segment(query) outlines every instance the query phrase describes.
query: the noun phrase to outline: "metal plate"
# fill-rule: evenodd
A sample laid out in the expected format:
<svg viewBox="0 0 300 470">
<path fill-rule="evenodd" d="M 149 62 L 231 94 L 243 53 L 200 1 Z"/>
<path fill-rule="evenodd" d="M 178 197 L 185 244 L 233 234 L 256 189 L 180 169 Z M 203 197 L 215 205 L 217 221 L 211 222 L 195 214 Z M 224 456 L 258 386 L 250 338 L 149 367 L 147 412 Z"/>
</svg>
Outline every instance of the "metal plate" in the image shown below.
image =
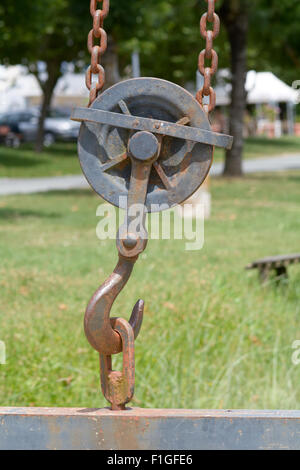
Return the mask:
<svg viewBox="0 0 300 470">
<path fill-rule="evenodd" d="M 155 119 L 175 123 L 184 117 L 188 117 L 190 126 L 211 130 L 208 119 L 196 100 L 191 94 L 179 86 L 164 80 L 153 78 L 139 78 L 121 82 L 107 90 L 94 101 L 92 108 L 119 113 L 124 113 L 119 104 L 122 99 L 133 116 Z M 148 212 L 156 212 L 181 203 L 192 195 L 199 187 L 207 176 L 212 162 L 213 152 L 213 146 L 171 137 L 163 137 L 161 152 L 158 161 L 167 177 L 168 183 L 167 188 L 153 166 L 149 183 L 146 204 Z M 101 167 L 126 151 L 129 138 L 135 131 L 109 125 L 101 125 L 90 122 L 86 122 L 81 125 L 78 143 L 78 150 L 80 162 L 83 172 L 92 188 L 107 201 L 118 207 L 125 208 L 131 172 L 131 164 L 129 159 L 104 172 Z"/>
<path fill-rule="evenodd" d="M 42 408 L 0 408 L 0 450 L 42 450 L 46 449 L 69 450 L 183 450 L 273 450 L 278 449 L 300 450 L 300 411 L 256 410 L 181 410 L 130 409 L 123 411 L 113 411 L 106 409 Z"/>
</svg>

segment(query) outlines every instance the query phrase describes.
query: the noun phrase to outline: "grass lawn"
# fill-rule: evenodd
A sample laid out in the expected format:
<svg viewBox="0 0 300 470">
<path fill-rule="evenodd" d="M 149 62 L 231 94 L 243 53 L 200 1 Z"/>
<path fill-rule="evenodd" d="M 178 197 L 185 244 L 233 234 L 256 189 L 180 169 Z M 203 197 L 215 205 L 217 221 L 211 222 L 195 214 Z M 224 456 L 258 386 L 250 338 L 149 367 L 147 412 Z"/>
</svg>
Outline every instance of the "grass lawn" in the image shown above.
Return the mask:
<svg viewBox="0 0 300 470">
<path fill-rule="evenodd" d="M 23 144 L 19 149 L 14 149 L 0 146 L 0 177 L 10 177 L 14 178 L 21 177 L 28 178 L 35 177 L 80 174 L 81 170 L 77 154 L 77 148 L 75 143 L 57 143 L 52 146 L 44 150 L 41 154 L 37 154 L 33 149 L 32 144 Z"/>
<path fill-rule="evenodd" d="M 268 157 L 284 154 L 300 153 L 300 137 L 292 136 L 284 136 L 277 139 L 269 139 L 265 137 L 255 137 L 249 138 L 245 140 L 245 147 L 244 158 L 249 159 Z M 216 149 L 215 154 L 215 159 L 218 161 L 222 161 L 224 157 L 224 153 L 221 149 Z"/>
<path fill-rule="evenodd" d="M 214 179 L 212 183 L 213 214 L 205 225 L 205 246 L 199 253 L 184 251 L 185 242 L 178 240 L 151 240 L 144 256 L 137 262 L 133 275 L 126 288 L 117 300 L 113 314 L 128 317 L 133 305 L 138 298 L 144 298 L 146 304 L 144 321 L 140 335 L 136 342 L 136 385 L 134 406 L 170 408 L 257 408 L 300 409 L 300 367 L 292 364 L 293 342 L 300 339 L 300 266 L 290 267 L 290 280 L 277 288 L 272 280 L 265 288 L 259 284 L 256 272 L 245 271 L 244 266 L 257 257 L 300 251 L 299 238 L 300 172 L 271 175 L 253 176 L 240 180 Z M 94 233 L 97 224 L 96 209 L 100 200 L 89 190 L 3 197 L 0 201 L 0 339 L 6 343 L 7 363 L 0 366 L 0 406 L 68 406 L 91 407 L 107 406 L 100 391 L 97 353 L 87 343 L 83 330 L 83 314 L 87 302 L 98 285 L 105 280 L 115 266 L 116 252 L 114 241 L 99 241 Z M 114 360 L 115 367 L 120 367 L 121 359 L 119 355 Z"/>
<path fill-rule="evenodd" d="M 46 150 L 41 154 L 36 154 L 33 149 L 32 145 L 24 144 L 20 149 L 11 149 L 0 145 L 0 177 L 29 177 L 50 176 L 79 174 L 81 171 L 77 156 L 76 144 L 72 143 L 58 143 Z M 245 143 L 245 153 L 244 158 L 256 158 L 291 153 L 300 153 L 300 138 L 286 136 L 279 139 L 270 140 L 263 137 L 259 137 L 247 139 Z M 224 152 L 219 149 L 215 149 L 215 161 L 221 161 L 224 159 Z"/>
</svg>

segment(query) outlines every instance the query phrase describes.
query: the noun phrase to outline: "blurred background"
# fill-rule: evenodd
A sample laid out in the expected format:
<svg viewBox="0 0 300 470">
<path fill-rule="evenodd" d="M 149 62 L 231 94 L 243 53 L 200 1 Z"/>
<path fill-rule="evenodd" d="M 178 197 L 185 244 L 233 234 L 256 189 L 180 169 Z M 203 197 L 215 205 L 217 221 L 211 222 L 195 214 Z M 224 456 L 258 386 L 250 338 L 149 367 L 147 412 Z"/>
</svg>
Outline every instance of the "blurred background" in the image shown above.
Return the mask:
<svg viewBox="0 0 300 470">
<path fill-rule="evenodd" d="M 74 140 L 78 130 L 76 124 L 67 121 L 72 106 L 87 103 L 84 73 L 89 61 L 86 43 L 91 24 L 91 18 L 87 11 L 89 2 L 60 0 L 41 2 L 20 1 L 11 2 L 3 0 L 0 9 L 1 27 L 0 52 L 1 61 L 0 76 L 0 131 L 2 144 L 16 147 L 25 141 L 35 141 L 35 150 L 41 152 L 43 145 L 49 146 L 57 140 Z M 300 117 L 298 103 L 299 73 L 299 23 L 300 7 L 297 1 L 230 0 L 216 2 L 222 25 L 221 32 L 214 46 L 219 56 L 219 70 L 214 84 L 217 92 L 217 106 L 212 119 L 216 130 L 229 132 L 235 136 L 235 145 L 226 157 L 225 173 L 230 174 L 242 174 L 241 164 L 243 145 L 242 138 L 265 136 L 269 139 L 300 135 Z M 129 3 L 125 1 L 111 2 L 110 13 L 105 22 L 105 29 L 109 32 L 108 49 L 102 60 L 106 71 L 106 88 L 125 78 L 140 76 L 154 76 L 170 80 L 183 86 L 193 93 L 201 87 L 201 76 L 196 74 L 198 55 L 204 44 L 199 32 L 199 19 L 207 5 L 204 0 L 188 0 L 179 2 L 174 0 L 133 1 Z"/>
<path fill-rule="evenodd" d="M 150 241 L 145 259 L 139 261 L 134 275 L 118 302 L 120 312 L 129 312 L 138 295 L 146 300 L 145 322 L 137 346 L 137 388 L 135 404 L 140 406 L 202 408 L 297 408 L 300 397 L 299 389 L 300 367 L 291 362 L 293 341 L 300 339 L 300 266 L 289 267 L 289 278 L 279 283 L 271 277 L 265 286 L 261 285 L 255 272 L 244 272 L 245 265 L 259 257 L 299 252 L 300 216 L 300 4 L 298 0 L 218 0 L 215 5 L 221 21 L 221 32 L 213 43 L 219 57 L 219 67 L 213 83 L 218 102 L 211 118 L 213 129 L 234 135 L 234 145 L 231 151 L 216 150 L 211 181 L 206 183 L 207 204 L 204 249 L 198 253 L 184 252 L 182 240 Z M 100 242 L 96 239 L 96 207 L 102 202 L 84 185 L 76 153 L 79 125 L 69 119 L 72 107 L 89 103 L 84 74 L 91 60 L 87 48 L 87 36 L 92 26 L 88 0 L 1 0 L 0 9 L 0 308 L 0 339 L 7 344 L 7 364 L 0 369 L 0 405 L 44 405 L 101 406 L 106 403 L 99 395 L 97 356 L 86 343 L 82 326 L 82 314 L 90 295 L 112 270 L 116 254 L 114 242 L 109 240 Z M 108 34 L 108 48 L 102 59 L 106 74 L 106 88 L 124 79 L 141 76 L 155 76 L 175 82 L 194 94 L 203 85 L 197 68 L 199 52 L 206 46 L 200 34 L 199 19 L 208 7 L 205 0 L 112 0 L 104 26 Z"/>
</svg>

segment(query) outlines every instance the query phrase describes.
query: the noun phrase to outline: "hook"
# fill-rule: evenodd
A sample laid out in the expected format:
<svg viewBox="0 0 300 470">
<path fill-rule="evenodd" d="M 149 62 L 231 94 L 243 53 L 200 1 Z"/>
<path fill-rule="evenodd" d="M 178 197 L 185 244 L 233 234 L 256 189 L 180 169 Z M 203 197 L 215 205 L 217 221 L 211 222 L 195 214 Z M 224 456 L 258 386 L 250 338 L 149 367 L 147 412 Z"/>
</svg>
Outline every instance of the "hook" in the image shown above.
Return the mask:
<svg viewBox="0 0 300 470">
<path fill-rule="evenodd" d="M 120 255 L 118 262 L 113 272 L 94 294 L 87 307 L 84 320 L 84 327 L 86 336 L 92 347 L 102 354 L 107 356 L 120 353 L 122 350 L 122 339 L 118 332 L 114 330 L 113 326 L 115 319 L 110 318 L 110 311 L 115 300 L 129 279 L 136 261 L 138 257 L 132 258 L 126 258 Z M 138 336 L 143 319 L 144 304 L 144 300 L 139 300 L 134 307 L 129 321 L 134 333 L 134 339 Z"/>
</svg>

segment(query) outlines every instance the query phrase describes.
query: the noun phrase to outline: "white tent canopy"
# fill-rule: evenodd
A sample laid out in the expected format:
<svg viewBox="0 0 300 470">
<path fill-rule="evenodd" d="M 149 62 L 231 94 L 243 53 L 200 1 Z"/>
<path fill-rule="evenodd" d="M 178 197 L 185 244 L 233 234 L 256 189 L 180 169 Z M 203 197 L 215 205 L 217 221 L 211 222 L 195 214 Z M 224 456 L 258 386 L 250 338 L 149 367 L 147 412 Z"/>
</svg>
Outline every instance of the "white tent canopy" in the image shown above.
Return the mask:
<svg viewBox="0 0 300 470">
<path fill-rule="evenodd" d="M 88 98 L 89 93 L 86 87 L 85 80 L 85 74 L 81 73 L 65 73 L 59 80 L 55 88 L 54 93 L 55 95 L 64 96 L 74 96 Z"/>
<path fill-rule="evenodd" d="M 34 75 L 27 73 L 27 68 L 20 66 L 10 66 L 8 67 L 0 66 L 0 112 L 17 110 L 26 106 L 28 96 L 40 96 L 41 92 L 40 87 Z"/>
<path fill-rule="evenodd" d="M 0 112 L 12 111 L 21 109 L 26 107 L 31 98 L 40 98 L 42 94 L 40 86 L 35 76 L 29 73 L 26 67 L 17 65 L 8 67 L 0 66 Z M 88 91 L 85 85 L 85 74 L 80 74 L 70 73 L 68 72 L 59 79 L 54 91 L 54 96 L 67 97 L 76 97 L 88 99 Z"/>
<path fill-rule="evenodd" d="M 254 70 L 247 73 L 246 89 L 248 92 L 247 100 L 249 104 L 278 103 L 284 102 L 285 103 L 291 102 L 292 103 L 296 103 L 298 93 L 294 89 L 283 82 L 271 72 L 264 72 L 256 73 Z"/>
<path fill-rule="evenodd" d="M 7 110 L 19 109 L 26 106 L 30 98 L 37 97 L 41 97 L 41 89 L 36 77 L 28 72 L 26 67 L 18 65 L 16 66 L 0 66 L 0 112 L 4 112 Z M 282 102 L 296 104 L 298 96 L 298 92 L 286 84 L 270 72 L 261 72 L 249 71 L 247 75 L 246 88 L 248 93 L 247 100 L 249 104 L 278 103 Z M 85 78 L 84 74 L 77 74 L 69 72 L 60 77 L 54 92 L 54 96 L 69 97 L 88 98 L 88 93 L 85 84 Z M 228 70 L 221 70 L 219 73 L 219 80 L 215 88 L 217 97 L 217 105 L 222 106 L 230 104 L 230 98 L 231 86 L 225 78 L 229 78 Z M 198 71 L 198 82 L 197 89 L 201 88 L 201 77 Z"/>
<path fill-rule="evenodd" d="M 283 82 L 271 72 L 261 72 L 249 71 L 247 74 L 246 84 L 247 96 L 247 102 L 250 104 L 286 103 L 296 104 L 298 95 L 297 91 Z M 223 84 L 219 83 L 215 89 L 217 97 L 217 105 L 221 106 L 230 104 L 230 99 L 231 85 L 223 80 Z"/>
</svg>

